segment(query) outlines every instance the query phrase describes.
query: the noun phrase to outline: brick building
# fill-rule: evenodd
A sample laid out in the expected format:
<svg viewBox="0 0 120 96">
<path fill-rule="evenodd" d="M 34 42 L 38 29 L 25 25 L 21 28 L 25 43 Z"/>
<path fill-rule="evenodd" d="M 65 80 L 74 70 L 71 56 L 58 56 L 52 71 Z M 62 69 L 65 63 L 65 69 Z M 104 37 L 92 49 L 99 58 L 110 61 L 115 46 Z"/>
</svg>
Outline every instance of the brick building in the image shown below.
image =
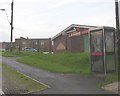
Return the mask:
<svg viewBox="0 0 120 96">
<path fill-rule="evenodd" d="M 89 51 L 89 35 L 88 35 L 90 27 L 91 28 L 95 28 L 98 26 L 93 26 L 79 25 L 73 24 L 71 25 L 58 34 L 52 38 L 53 44 L 53 52 L 56 53 L 63 53 L 67 51 L 68 52 L 85 52 Z"/>
<path fill-rule="evenodd" d="M 18 51 L 20 51 L 27 47 L 36 49 L 38 52 L 51 52 L 51 48 L 52 50 L 51 45 L 51 39 L 47 38 L 39 39 L 32 39 L 20 37 L 20 38 L 15 39 L 15 49 Z"/>
<path fill-rule="evenodd" d="M 0 42 L 0 51 L 10 50 L 10 42 Z M 13 48 L 14 46 L 14 41 L 13 43 Z"/>
<path fill-rule="evenodd" d="M 15 39 L 15 48 L 18 52 L 18 49 L 20 51 L 27 47 L 32 47 L 32 43 L 30 39 L 29 38 L 25 38 L 22 37 Z"/>
</svg>

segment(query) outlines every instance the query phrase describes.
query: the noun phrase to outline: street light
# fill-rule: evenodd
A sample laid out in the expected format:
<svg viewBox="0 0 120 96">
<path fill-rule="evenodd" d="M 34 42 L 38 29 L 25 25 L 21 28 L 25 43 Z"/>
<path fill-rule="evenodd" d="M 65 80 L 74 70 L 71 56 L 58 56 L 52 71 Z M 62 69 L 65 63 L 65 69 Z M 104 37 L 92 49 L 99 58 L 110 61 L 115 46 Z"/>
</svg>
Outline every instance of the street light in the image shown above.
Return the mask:
<svg viewBox="0 0 120 96">
<path fill-rule="evenodd" d="M 5 12 L 9 25 L 10 23 L 7 13 L 5 9 L 0 9 L 0 10 Z"/>
<path fill-rule="evenodd" d="M 1 11 L 5 11 L 5 9 L 0 9 Z"/>
<path fill-rule="evenodd" d="M 0 9 L 0 10 L 5 12 L 7 17 L 8 22 L 10 23 L 11 29 L 10 44 L 10 50 L 12 53 L 13 43 L 12 45 L 13 33 L 13 12 L 14 0 L 12 0 L 11 7 L 11 22 L 9 21 L 7 13 L 5 9 Z"/>
</svg>

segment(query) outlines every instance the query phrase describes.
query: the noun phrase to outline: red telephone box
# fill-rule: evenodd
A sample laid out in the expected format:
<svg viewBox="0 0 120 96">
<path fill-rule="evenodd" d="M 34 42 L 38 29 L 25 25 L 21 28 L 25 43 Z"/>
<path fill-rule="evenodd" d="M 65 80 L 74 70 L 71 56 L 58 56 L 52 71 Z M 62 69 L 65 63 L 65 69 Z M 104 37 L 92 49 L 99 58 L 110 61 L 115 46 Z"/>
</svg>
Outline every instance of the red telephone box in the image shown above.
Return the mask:
<svg viewBox="0 0 120 96">
<path fill-rule="evenodd" d="M 91 29 L 89 34 L 90 40 L 90 55 L 91 71 L 94 72 L 101 72 L 106 74 L 107 72 L 111 72 L 116 70 L 115 57 L 115 28 L 111 27 L 100 27 L 102 28 L 97 28 Z"/>
</svg>

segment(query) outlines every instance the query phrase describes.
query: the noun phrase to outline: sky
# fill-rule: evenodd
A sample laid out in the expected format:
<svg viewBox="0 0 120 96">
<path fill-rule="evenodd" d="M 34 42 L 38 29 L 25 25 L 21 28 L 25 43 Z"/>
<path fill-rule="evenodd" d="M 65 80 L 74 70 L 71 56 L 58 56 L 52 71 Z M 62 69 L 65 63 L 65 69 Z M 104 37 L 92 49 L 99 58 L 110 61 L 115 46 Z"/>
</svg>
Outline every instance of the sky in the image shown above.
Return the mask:
<svg viewBox="0 0 120 96">
<path fill-rule="evenodd" d="M 97 26 L 110 26 L 115 27 L 115 7 L 114 0 L 14 0 L 14 15 L 13 24 L 14 28 L 13 33 L 13 41 L 15 41 L 15 38 L 25 37 L 25 38 L 29 37 L 30 38 L 51 38 L 72 24 L 86 25 Z M 10 40 L 10 25 L 7 19 L 8 16 L 9 22 L 11 18 L 11 4 L 12 0 L 0 0 L 0 9 L 5 9 L 7 14 L 8 15 L 6 17 L 5 11 L 0 11 L 0 42 L 4 42 L 2 41 L 9 42 Z"/>
</svg>

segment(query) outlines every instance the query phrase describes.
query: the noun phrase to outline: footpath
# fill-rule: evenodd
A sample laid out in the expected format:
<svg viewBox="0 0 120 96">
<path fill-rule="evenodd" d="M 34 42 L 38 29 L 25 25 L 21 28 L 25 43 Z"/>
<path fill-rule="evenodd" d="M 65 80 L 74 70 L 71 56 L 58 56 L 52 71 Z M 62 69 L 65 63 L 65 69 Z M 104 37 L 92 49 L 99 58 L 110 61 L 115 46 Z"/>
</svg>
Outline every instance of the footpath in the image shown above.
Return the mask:
<svg viewBox="0 0 120 96">
<path fill-rule="evenodd" d="M 2 60 L 3 63 L 10 66 L 15 69 L 28 76 L 35 79 L 36 80 L 45 84 L 50 85 L 48 86 L 52 87 L 46 90 L 35 93 L 36 94 L 69 94 L 67 93 L 72 94 L 117 94 L 100 88 L 95 87 L 97 86 L 95 85 L 98 84 L 98 83 L 104 81 L 102 80 L 104 79 L 93 76 L 83 76 L 79 74 L 66 74 L 54 73 L 40 69 L 34 68 L 30 66 L 20 63 L 16 62 L 16 59 L 14 58 L 9 58 L 3 57 Z M 4 82 L 3 85 L 5 84 Z"/>
<path fill-rule="evenodd" d="M 109 84 L 103 87 L 102 88 L 109 91 L 116 93 L 119 93 L 118 84 L 119 86 L 120 82 L 116 82 Z"/>
<path fill-rule="evenodd" d="M 0 95 L 4 94 L 2 90 L 0 88 Z"/>
</svg>

